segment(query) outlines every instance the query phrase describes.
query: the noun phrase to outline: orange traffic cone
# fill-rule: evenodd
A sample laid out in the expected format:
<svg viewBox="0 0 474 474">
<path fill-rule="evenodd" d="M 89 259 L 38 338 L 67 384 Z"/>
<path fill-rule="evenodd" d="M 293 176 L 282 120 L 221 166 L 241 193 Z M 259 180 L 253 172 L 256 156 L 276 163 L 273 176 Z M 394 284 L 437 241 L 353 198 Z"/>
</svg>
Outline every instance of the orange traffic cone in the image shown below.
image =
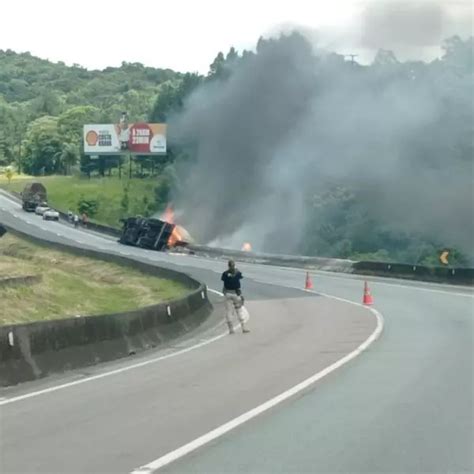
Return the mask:
<svg viewBox="0 0 474 474">
<path fill-rule="evenodd" d="M 367 305 L 371 305 L 373 304 L 373 300 L 367 281 L 365 281 L 364 288 L 363 300 L 363 304 Z"/>
<path fill-rule="evenodd" d="M 307 290 L 309 289 L 313 289 L 313 285 L 309 272 L 306 273 L 305 285 L 305 289 Z"/>
</svg>

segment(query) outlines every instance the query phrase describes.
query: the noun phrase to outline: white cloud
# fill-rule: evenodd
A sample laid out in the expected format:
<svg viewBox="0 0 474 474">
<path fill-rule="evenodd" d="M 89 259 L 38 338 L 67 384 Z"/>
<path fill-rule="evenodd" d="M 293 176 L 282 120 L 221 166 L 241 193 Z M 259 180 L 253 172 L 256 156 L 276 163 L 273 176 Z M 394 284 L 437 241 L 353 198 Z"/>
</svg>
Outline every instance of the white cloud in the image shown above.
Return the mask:
<svg viewBox="0 0 474 474">
<path fill-rule="evenodd" d="M 89 68 L 101 68 L 120 65 L 121 61 L 138 62 L 157 67 L 169 67 L 181 71 L 196 70 L 204 73 L 219 50 L 227 51 L 232 45 L 238 49 L 253 48 L 260 35 L 274 33 L 282 25 L 301 25 L 309 29 L 320 31 L 320 41 L 343 52 L 362 51 L 360 41 L 360 18 L 367 5 L 374 5 L 374 0 L 357 1 L 353 0 L 248 0 L 217 2 L 213 0 L 134 0 L 83 0 L 79 2 L 52 0 L 17 0 L 2 4 L 2 27 L 0 31 L 0 49 L 12 49 L 16 51 L 29 51 L 34 55 L 69 64 L 78 63 Z M 472 17 L 469 0 L 440 2 L 451 11 L 450 26 L 462 24 L 465 31 Z M 404 3 L 398 0 L 391 0 L 391 4 Z"/>
</svg>

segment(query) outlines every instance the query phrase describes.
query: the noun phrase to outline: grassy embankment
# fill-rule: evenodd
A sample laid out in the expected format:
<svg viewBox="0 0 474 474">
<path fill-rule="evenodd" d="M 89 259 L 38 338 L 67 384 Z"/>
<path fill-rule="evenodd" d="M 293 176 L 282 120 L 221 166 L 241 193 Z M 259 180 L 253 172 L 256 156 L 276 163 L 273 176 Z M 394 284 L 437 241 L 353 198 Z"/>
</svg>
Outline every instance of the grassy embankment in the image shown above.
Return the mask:
<svg viewBox="0 0 474 474">
<path fill-rule="evenodd" d="M 114 313 L 154 304 L 181 296 L 188 291 L 185 287 L 175 282 L 151 276 L 126 267 L 84 257 L 78 257 L 70 254 L 34 244 L 7 233 L 0 240 L 0 277 L 28 275 L 41 275 L 42 282 L 29 286 L 0 288 L 0 325 L 74 316 Z"/>
<path fill-rule="evenodd" d="M 48 201 L 51 206 L 65 212 L 69 210 L 77 212 L 78 203 L 81 198 L 98 201 L 98 213 L 90 220 L 114 227 L 120 227 L 119 218 L 143 214 L 148 203 L 154 203 L 154 189 L 159 182 L 159 178 L 132 179 L 124 178 L 120 179 L 116 176 L 103 178 L 93 178 L 89 179 L 67 176 L 32 177 L 24 175 L 15 175 L 9 184 L 5 176 L 0 174 L 0 187 L 4 189 L 18 192 L 22 191 L 26 183 L 34 181 L 42 182 L 46 187 L 48 194 Z M 127 188 L 128 204 L 124 207 L 123 200 Z"/>
</svg>

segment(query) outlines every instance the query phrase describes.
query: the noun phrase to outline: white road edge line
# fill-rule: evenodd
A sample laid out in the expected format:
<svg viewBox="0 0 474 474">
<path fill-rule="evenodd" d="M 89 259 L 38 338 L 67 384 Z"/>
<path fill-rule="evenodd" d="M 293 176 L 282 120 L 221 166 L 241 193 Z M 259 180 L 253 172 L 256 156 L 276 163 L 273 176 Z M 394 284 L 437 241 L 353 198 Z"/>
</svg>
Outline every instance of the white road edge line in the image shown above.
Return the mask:
<svg viewBox="0 0 474 474">
<path fill-rule="evenodd" d="M 130 474 L 150 474 L 163 467 L 183 457 L 225 434 L 268 410 L 304 390 L 358 356 L 370 346 L 379 337 L 383 330 L 384 324 L 383 315 L 376 310 L 355 302 L 325 294 L 313 292 L 309 290 L 303 290 L 337 300 L 365 308 L 372 312 L 376 316 L 377 324 L 375 330 L 358 348 L 324 369 L 271 399 L 207 433 L 147 464 L 133 470 Z"/>
<path fill-rule="evenodd" d="M 268 265 L 275 269 L 287 271 L 289 270 L 301 273 L 309 271 L 315 274 L 320 274 L 328 278 L 348 280 L 356 280 L 371 279 L 375 285 L 380 285 L 391 286 L 405 289 L 409 289 L 463 297 L 474 298 L 474 293 L 462 293 L 444 290 L 435 288 L 441 283 L 405 280 L 408 283 L 414 283 L 416 284 L 407 284 L 395 283 L 391 281 L 380 281 L 385 278 L 391 280 L 397 278 L 389 276 L 365 275 L 353 273 L 335 272 L 320 270 L 316 270 L 294 267 L 285 267 L 277 265 Z M 75 229 L 76 232 L 84 233 L 89 237 L 93 235 L 107 241 L 104 235 L 94 232 L 86 232 L 81 229 Z M 0 195 L 14 204 L 19 204 L 14 199 L 5 192 L 0 191 Z M 249 262 L 242 262 L 242 266 L 251 265 L 258 265 L 262 266 L 262 264 L 253 264 Z M 472 290 L 471 286 L 459 286 L 460 289 Z M 205 257 L 196 256 L 196 258 L 204 261 Z M 423 286 L 417 286 L 416 283 L 424 283 Z M 37 224 L 29 221 L 24 220 L 30 224 Z M 178 266 L 185 266 L 185 264 L 175 264 Z M 66 237 L 61 234 L 55 234 L 58 236 Z M 12 210 L 3 209 L 10 213 Z M 16 217 L 19 217 L 18 214 L 12 214 Z M 452 288 L 456 289 L 457 286 L 453 285 Z M 429 285 L 435 287 L 430 289 Z M 127 254 L 131 256 L 134 254 Z"/>
<path fill-rule="evenodd" d="M 0 399 L 0 406 L 9 404 L 38 396 L 85 383 L 125 372 L 134 369 L 142 367 L 164 360 L 181 355 L 214 342 L 228 335 L 228 331 L 194 345 L 165 355 L 133 364 L 110 371 L 87 377 L 81 379 L 36 391 L 9 398 Z M 221 292 L 207 287 L 207 291 L 223 296 Z M 248 312 L 246 318 L 249 319 Z"/>
<path fill-rule="evenodd" d="M 304 275 L 307 271 L 313 275 L 321 275 L 324 277 L 331 279 L 339 279 L 349 281 L 362 281 L 366 280 L 371 281 L 373 285 L 381 285 L 395 287 L 405 289 L 409 289 L 444 294 L 452 296 L 457 296 L 474 298 L 474 294 L 472 291 L 472 287 L 461 285 L 451 285 L 452 290 L 462 289 L 470 291 L 470 293 L 462 293 L 454 291 L 444 290 L 435 287 L 443 285 L 440 283 L 426 282 L 419 280 L 405 280 L 407 284 L 395 283 L 392 281 L 382 281 L 382 279 L 392 280 L 396 277 L 386 277 L 374 275 L 365 275 L 353 273 L 335 272 L 308 269 L 293 267 L 288 267 L 272 266 L 272 268 L 279 270 L 288 271 L 288 270 Z M 421 284 L 421 283 L 425 286 L 417 286 L 416 283 Z M 263 282 L 262 280 L 254 279 L 254 281 Z M 241 266 L 244 268 L 245 263 Z M 397 281 L 405 281 L 400 279 Z"/>
<path fill-rule="evenodd" d="M 381 283 L 375 280 L 371 280 L 370 278 L 366 278 L 367 282 L 368 281 L 372 283 L 370 285 L 372 289 L 379 284 L 398 287 L 406 289 L 406 288 L 411 289 L 410 288 L 418 290 L 421 289 L 424 291 L 445 294 L 452 296 L 474 298 L 474 294 L 460 293 L 451 292 L 439 290 L 423 289 L 420 287 L 409 286 L 392 284 Z M 264 284 L 268 285 L 281 286 L 285 286 L 289 288 L 306 291 L 300 287 L 292 286 L 285 285 L 278 283 L 267 282 L 263 280 L 249 277 L 255 282 Z M 317 294 L 324 296 L 331 297 L 337 300 L 337 297 L 323 293 L 317 291 Z"/>
</svg>

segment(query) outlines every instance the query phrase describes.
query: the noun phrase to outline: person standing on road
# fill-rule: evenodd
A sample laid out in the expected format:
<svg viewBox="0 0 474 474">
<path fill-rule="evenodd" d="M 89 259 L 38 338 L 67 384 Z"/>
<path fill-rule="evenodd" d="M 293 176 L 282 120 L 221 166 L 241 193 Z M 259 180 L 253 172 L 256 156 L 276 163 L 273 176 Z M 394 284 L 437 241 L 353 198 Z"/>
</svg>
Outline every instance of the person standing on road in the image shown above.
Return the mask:
<svg viewBox="0 0 474 474">
<path fill-rule="evenodd" d="M 223 290 L 226 306 L 226 319 L 230 334 L 235 333 L 231 318 L 234 311 L 236 312 L 241 325 L 242 331 L 244 333 L 248 333 L 250 332 L 246 325 L 243 314 L 243 309 L 244 299 L 242 295 L 240 281 L 243 277 L 241 272 L 235 267 L 235 263 L 233 260 L 229 260 L 228 265 L 228 270 L 223 273 L 221 278 L 224 286 Z"/>
<path fill-rule="evenodd" d="M 76 228 L 78 227 L 79 221 L 79 217 L 76 213 L 73 218 L 74 226 Z"/>
</svg>

